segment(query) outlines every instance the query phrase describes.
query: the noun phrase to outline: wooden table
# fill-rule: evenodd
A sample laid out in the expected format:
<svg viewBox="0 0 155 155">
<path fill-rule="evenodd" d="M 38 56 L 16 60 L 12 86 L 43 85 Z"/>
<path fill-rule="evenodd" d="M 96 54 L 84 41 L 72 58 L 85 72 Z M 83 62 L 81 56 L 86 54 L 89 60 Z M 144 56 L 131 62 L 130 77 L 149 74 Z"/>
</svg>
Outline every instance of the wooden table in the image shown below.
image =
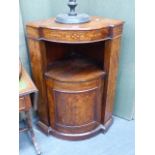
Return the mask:
<svg viewBox="0 0 155 155">
<path fill-rule="evenodd" d="M 36 87 L 25 70 L 22 66 L 22 71 L 20 80 L 19 81 L 19 112 L 24 112 L 25 115 L 24 120 L 26 124 L 27 127 L 23 128 L 21 128 L 19 129 L 20 133 L 23 132 L 28 131 L 30 134 L 32 141 L 33 144 L 35 148 L 36 152 L 38 155 L 41 154 L 39 149 L 38 146 L 38 145 L 35 139 L 35 136 L 32 125 L 32 121 L 30 111 L 31 107 L 32 107 L 30 95 L 32 93 L 34 93 L 34 108 L 37 109 L 37 101 L 38 91 Z"/>
</svg>

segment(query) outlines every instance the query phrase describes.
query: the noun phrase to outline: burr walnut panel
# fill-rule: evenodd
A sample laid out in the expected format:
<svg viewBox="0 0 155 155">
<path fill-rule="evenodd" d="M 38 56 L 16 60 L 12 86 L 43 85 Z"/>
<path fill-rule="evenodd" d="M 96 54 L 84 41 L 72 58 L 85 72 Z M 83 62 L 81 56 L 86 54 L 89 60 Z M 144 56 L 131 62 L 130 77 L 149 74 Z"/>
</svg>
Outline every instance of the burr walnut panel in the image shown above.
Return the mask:
<svg viewBox="0 0 155 155">
<path fill-rule="evenodd" d="M 97 108 L 95 107 L 99 105 L 97 103 L 96 105 L 97 98 L 97 94 L 96 89 L 92 89 L 94 90 L 90 90 L 78 92 L 59 92 L 59 90 L 54 90 L 54 96 L 56 107 L 56 112 L 57 110 L 56 117 L 56 121 L 59 125 L 60 124 L 68 126 L 79 126 L 87 124 L 92 122 L 97 119 L 95 117 L 96 112 L 97 111 L 93 110 Z M 100 115 L 100 113 L 98 113 L 96 114 Z M 87 110 L 87 114 L 86 112 Z"/>
</svg>

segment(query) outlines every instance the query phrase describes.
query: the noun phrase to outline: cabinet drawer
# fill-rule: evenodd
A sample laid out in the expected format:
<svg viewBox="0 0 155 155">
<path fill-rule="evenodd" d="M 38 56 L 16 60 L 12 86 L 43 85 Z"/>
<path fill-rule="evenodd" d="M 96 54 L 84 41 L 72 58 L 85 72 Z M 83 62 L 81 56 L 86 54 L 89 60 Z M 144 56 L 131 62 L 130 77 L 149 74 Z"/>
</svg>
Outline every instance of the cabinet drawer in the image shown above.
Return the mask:
<svg viewBox="0 0 155 155">
<path fill-rule="evenodd" d="M 28 96 L 24 96 L 19 98 L 19 111 L 26 111 L 30 109 L 31 107 L 31 102 L 29 94 Z"/>
</svg>

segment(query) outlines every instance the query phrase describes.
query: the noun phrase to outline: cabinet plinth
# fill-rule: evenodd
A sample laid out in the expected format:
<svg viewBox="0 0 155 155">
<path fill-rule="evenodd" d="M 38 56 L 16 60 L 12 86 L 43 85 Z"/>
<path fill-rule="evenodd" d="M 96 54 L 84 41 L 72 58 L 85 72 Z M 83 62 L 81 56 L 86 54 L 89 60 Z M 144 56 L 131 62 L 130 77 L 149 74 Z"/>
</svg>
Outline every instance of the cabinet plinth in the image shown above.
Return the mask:
<svg viewBox="0 0 155 155">
<path fill-rule="evenodd" d="M 54 18 L 46 20 L 28 23 L 26 27 L 30 56 L 33 78 L 39 90 L 39 101 L 38 110 L 39 120 L 38 124 L 45 133 L 52 134 L 58 137 L 70 140 L 84 139 L 90 137 L 103 130 L 107 130 L 112 122 L 112 114 L 114 101 L 118 67 L 119 59 L 120 44 L 123 26 L 123 21 L 108 19 L 100 17 L 92 17 L 92 22 L 81 24 L 62 24 L 56 23 Z M 91 60 L 93 66 L 85 60 Z M 55 64 L 62 67 L 56 67 Z M 79 69 L 84 66 L 83 70 Z"/>
</svg>

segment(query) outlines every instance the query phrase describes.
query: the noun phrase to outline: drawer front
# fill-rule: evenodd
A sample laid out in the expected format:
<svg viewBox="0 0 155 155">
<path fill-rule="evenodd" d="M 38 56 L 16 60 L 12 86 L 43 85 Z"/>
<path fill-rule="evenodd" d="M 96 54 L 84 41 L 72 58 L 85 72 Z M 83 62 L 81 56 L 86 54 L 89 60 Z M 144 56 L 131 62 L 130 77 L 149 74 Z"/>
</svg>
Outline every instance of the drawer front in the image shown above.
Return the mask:
<svg viewBox="0 0 155 155">
<path fill-rule="evenodd" d="M 46 79 L 46 82 L 47 86 L 55 90 L 62 91 L 80 91 L 87 90 L 98 87 L 99 86 L 103 83 L 103 78 L 101 77 L 99 78 L 97 78 L 89 81 L 79 82 L 66 82 L 58 81 L 50 79 Z"/>
<path fill-rule="evenodd" d="M 83 30 L 79 31 L 81 30 L 75 31 L 76 30 L 71 31 L 73 30 L 67 30 L 69 31 L 65 30 L 63 32 L 62 28 L 61 30 L 56 30 L 56 29 L 54 30 L 45 28 L 43 29 L 42 30 L 42 38 L 44 38 L 46 40 L 51 40 L 49 41 L 68 43 L 66 42 L 71 43 L 84 43 L 97 41 L 102 40 L 107 38 L 109 34 L 109 30 L 108 28 L 104 28 L 91 30 Z"/>
<path fill-rule="evenodd" d="M 25 98 L 24 97 L 20 97 L 19 102 L 19 109 L 20 111 L 24 110 L 26 106 L 25 103 Z"/>
<path fill-rule="evenodd" d="M 29 94 L 28 96 L 20 97 L 19 100 L 19 111 L 28 111 L 31 107 L 31 102 Z"/>
</svg>

